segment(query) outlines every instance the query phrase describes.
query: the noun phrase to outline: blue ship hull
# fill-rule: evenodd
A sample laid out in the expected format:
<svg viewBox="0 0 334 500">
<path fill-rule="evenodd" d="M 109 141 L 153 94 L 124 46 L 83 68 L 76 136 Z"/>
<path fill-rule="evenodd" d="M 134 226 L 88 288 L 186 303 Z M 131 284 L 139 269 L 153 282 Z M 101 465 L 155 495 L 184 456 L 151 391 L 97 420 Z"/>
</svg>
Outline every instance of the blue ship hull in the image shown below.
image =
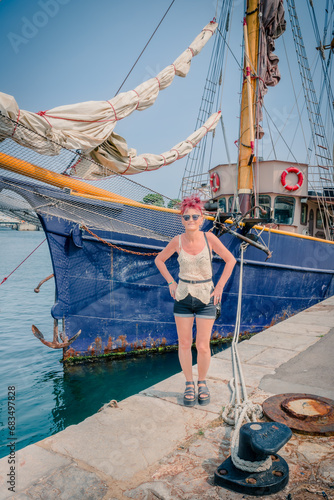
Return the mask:
<svg viewBox="0 0 334 500">
<path fill-rule="evenodd" d="M 82 334 L 65 353 L 65 357 L 90 356 L 178 345 L 173 313 L 173 301 L 170 296 L 168 286 L 154 265 L 154 256 L 144 256 L 123 251 L 147 253 L 160 251 L 166 243 L 151 237 L 143 237 L 111 231 L 92 231 L 106 242 L 119 246 L 122 250 L 111 247 L 67 220 L 54 217 L 40 217 L 47 237 L 54 268 L 57 300 L 51 311 L 53 317 L 63 323 L 64 332 L 69 339 L 80 329 Z M 266 254 L 250 245 L 245 252 L 244 265 L 242 308 L 240 333 L 245 334 L 258 332 L 332 295 L 334 291 L 333 268 L 334 245 L 325 242 L 272 232 L 270 238 L 271 259 L 266 261 Z M 225 233 L 220 240 L 237 258 L 238 263 L 224 291 L 221 316 L 214 326 L 212 335 L 215 340 L 233 335 L 236 314 L 240 267 L 239 263 L 240 239 Z M 224 267 L 223 261 L 216 257 L 213 261 L 214 276 L 219 277 Z M 167 263 L 172 275 L 177 279 L 178 268 L 175 256 Z M 169 213 L 161 213 L 161 222 L 168 217 Z M 262 233 L 263 240 L 267 243 L 268 233 Z M 176 223 L 175 234 L 182 231 Z M 209 222 L 204 230 L 210 229 Z"/>
<path fill-rule="evenodd" d="M 71 357 L 87 357 L 178 345 L 173 313 L 173 302 L 167 285 L 154 264 L 154 255 L 139 255 L 159 252 L 166 245 L 170 237 L 183 231 L 180 217 L 173 213 L 98 201 L 82 200 L 53 188 L 12 180 L 11 189 L 22 196 L 33 206 L 40 219 L 47 238 L 55 276 L 56 300 L 51 312 L 68 340 L 81 330 L 81 334 L 64 352 L 64 359 Z M 261 237 L 272 252 L 272 257 L 266 261 L 267 255 L 250 244 L 244 254 L 243 287 L 240 334 L 256 333 L 334 294 L 334 243 L 277 231 L 263 231 Z M 212 339 L 220 339 L 231 336 L 234 330 L 237 307 L 240 266 L 240 239 L 226 232 L 220 239 L 238 261 L 223 293 L 221 318 L 214 325 Z M 215 255 L 213 262 L 214 282 L 223 272 L 224 262 Z M 168 261 L 169 270 L 176 280 L 178 275 L 176 255 Z M 82 220 L 95 235 L 68 219 Z M 212 222 L 206 221 L 203 231 L 211 230 Z M 0 177 L 0 188 L 6 185 Z M 70 206 L 70 213 L 65 211 Z"/>
</svg>

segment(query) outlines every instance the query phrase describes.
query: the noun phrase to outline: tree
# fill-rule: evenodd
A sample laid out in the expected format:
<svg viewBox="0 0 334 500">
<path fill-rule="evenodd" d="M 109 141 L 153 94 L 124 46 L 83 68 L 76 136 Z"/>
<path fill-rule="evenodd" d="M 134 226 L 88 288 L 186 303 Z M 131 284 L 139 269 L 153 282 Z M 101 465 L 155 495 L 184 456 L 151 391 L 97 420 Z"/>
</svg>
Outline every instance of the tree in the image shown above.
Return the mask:
<svg viewBox="0 0 334 500">
<path fill-rule="evenodd" d="M 168 208 L 172 208 L 170 209 L 177 208 L 178 208 L 178 206 L 181 202 L 181 200 L 179 199 L 171 199 L 168 204 L 167 207 Z"/>
<path fill-rule="evenodd" d="M 164 205 L 164 199 L 162 195 L 157 193 L 150 193 L 143 198 L 143 203 L 151 205 L 159 206 L 163 207 Z"/>
</svg>

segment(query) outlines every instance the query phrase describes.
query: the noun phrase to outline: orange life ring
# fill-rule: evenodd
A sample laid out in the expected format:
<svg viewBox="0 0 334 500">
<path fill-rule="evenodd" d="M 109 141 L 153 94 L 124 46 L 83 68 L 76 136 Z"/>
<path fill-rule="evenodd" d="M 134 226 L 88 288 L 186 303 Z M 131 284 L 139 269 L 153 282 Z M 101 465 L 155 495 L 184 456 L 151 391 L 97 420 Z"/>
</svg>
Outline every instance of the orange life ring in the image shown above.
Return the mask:
<svg viewBox="0 0 334 500">
<path fill-rule="evenodd" d="M 288 168 L 282 172 L 281 177 L 281 182 L 283 187 L 289 191 L 295 191 L 301 187 L 303 183 L 303 176 L 302 172 L 295 167 L 290 167 Z M 292 186 L 287 184 L 286 181 L 286 177 L 288 173 L 293 173 L 297 174 L 298 178 L 298 183 Z"/>
<path fill-rule="evenodd" d="M 214 193 L 217 192 L 220 186 L 220 179 L 218 173 L 214 172 L 212 172 L 210 176 L 210 184 L 211 188 Z"/>
</svg>

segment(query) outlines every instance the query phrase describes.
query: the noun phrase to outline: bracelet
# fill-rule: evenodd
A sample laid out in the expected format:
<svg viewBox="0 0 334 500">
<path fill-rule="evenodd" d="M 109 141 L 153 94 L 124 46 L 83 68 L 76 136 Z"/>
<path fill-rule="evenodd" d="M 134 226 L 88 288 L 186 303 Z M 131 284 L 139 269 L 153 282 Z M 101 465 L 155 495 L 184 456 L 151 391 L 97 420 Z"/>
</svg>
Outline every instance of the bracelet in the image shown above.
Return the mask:
<svg viewBox="0 0 334 500">
<path fill-rule="evenodd" d="M 175 282 L 175 280 L 171 281 L 173 282 L 168 283 L 168 287 L 169 286 Z"/>
</svg>

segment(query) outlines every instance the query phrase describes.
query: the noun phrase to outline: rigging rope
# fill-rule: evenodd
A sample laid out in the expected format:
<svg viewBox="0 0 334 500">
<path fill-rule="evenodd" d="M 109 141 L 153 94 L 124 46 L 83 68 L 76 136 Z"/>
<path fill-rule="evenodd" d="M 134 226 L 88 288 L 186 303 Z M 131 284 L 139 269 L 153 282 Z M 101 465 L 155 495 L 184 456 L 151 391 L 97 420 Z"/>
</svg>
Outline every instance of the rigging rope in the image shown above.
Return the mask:
<svg viewBox="0 0 334 500">
<path fill-rule="evenodd" d="M 242 66 L 237 59 L 229 45 L 226 40 L 226 39 L 221 31 L 218 26 L 217 31 L 220 34 L 224 41 L 227 47 L 231 53 L 231 54 L 235 60 L 239 68 L 240 69 L 242 70 L 243 69 Z"/>
<path fill-rule="evenodd" d="M 326 69 L 325 60 L 324 47 L 321 38 L 319 30 L 316 16 L 312 2 L 307 2 L 309 12 L 316 41 L 319 46 L 317 48 L 319 52 L 323 73 L 324 79 L 324 86 L 326 87 L 329 103 L 330 104 L 328 108 L 330 112 L 332 119 L 332 123 L 334 123 L 334 119 L 333 108 L 332 104 L 334 100 L 334 98 L 330 80 L 330 78 Z"/>
<path fill-rule="evenodd" d="M 115 95 L 116 96 L 119 92 L 130 75 L 136 65 L 147 47 L 155 34 L 162 23 L 167 14 L 175 1 L 176 0 L 172 0 L 172 1 L 156 28 L 141 52 L 133 65 L 120 86 Z"/>
<path fill-rule="evenodd" d="M 302 86 L 300 89 L 298 97 L 297 98 L 294 82 L 292 75 L 291 68 L 288 55 L 284 38 L 283 39 L 283 45 L 286 57 L 290 78 L 291 83 L 295 101 L 295 104 L 292 108 L 289 117 L 292 113 L 295 105 L 296 105 L 297 110 L 299 118 L 299 124 L 301 128 L 304 141 L 305 149 L 307 153 L 308 161 L 309 164 L 310 162 L 310 158 L 306 141 L 303 124 L 301 117 L 301 112 L 298 105 L 298 99 L 302 91 Z M 293 141 L 294 141 L 296 133 L 297 133 L 298 127 L 296 127 L 295 134 L 294 133 Z M 286 124 L 288 120 L 288 118 L 287 117 Z M 304 110 L 304 105 L 303 108 Z"/>
<path fill-rule="evenodd" d="M 0 284 L 0 286 L 18 269 L 37 249 L 46 241 L 46 238 L 28 255 L 11 273 L 8 276 L 4 278 Z"/>
<path fill-rule="evenodd" d="M 188 157 L 185 165 L 179 197 L 183 197 L 192 194 L 194 190 L 204 192 L 208 199 L 211 195 L 211 191 L 208 185 L 208 179 L 206 155 L 210 156 L 207 160 L 211 161 L 211 156 L 210 151 L 206 149 L 208 144 L 207 141 L 207 136 L 198 147 L 194 149 Z M 196 123 L 195 129 L 206 120 L 211 113 L 214 105 L 219 102 L 218 95 L 220 91 L 219 79 L 225 54 L 225 45 L 223 37 L 215 37 L 214 45 L 211 57 Z M 229 14 L 231 10 L 232 0 L 223 0 L 220 11 L 217 29 L 221 31 L 227 29 Z M 211 154 L 212 152 L 212 139 L 211 146 Z"/>
<path fill-rule="evenodd" d="M 268 114 L 266 109 L 264 107 L 265 115 L 266 115 L 268 128 L 270 139 L 272 149 L 267 157 L 269 160 L 271 157 L 271 151 L 272 153 L 273 151 L 275 160 L 277 160 L 277 156 L 276 152 L 275 145 L 272 134 L 272 129 L 271 131 L 270 123 L 268 119 Z"/>
<path fill-rule="evenodd" d="M 233 463 L 238 469 L 249 472 L 259 472 L 264 471 L 270 468 L 272 464 L 272 460 L 270 456 L 262 461 L 247 461 L 238 457 L 239 433 L 240 429 L 244 422 L 256 422 L 258 418 L 262 418 L 262 409 L 260 405 L 255 404 L 248 400 L 247 391 L 237 347 L 240 329 L 243 275 L 243 256 L 248 244 L 242 243 L 240 246 L 241 253 L 240 262 L 239 287 L 237 311 L 235 329 L 231 348 L 232 360 L 233 377 L 230 382 L 232 393 L 230 401 L 223 410 L 222 417 L 225 422 L 230 425 L 236 426 L 231 441 L 231 459 Z M 242 391 L 242 397 L 240 394 L 240 387 Z"/>
</svg>

